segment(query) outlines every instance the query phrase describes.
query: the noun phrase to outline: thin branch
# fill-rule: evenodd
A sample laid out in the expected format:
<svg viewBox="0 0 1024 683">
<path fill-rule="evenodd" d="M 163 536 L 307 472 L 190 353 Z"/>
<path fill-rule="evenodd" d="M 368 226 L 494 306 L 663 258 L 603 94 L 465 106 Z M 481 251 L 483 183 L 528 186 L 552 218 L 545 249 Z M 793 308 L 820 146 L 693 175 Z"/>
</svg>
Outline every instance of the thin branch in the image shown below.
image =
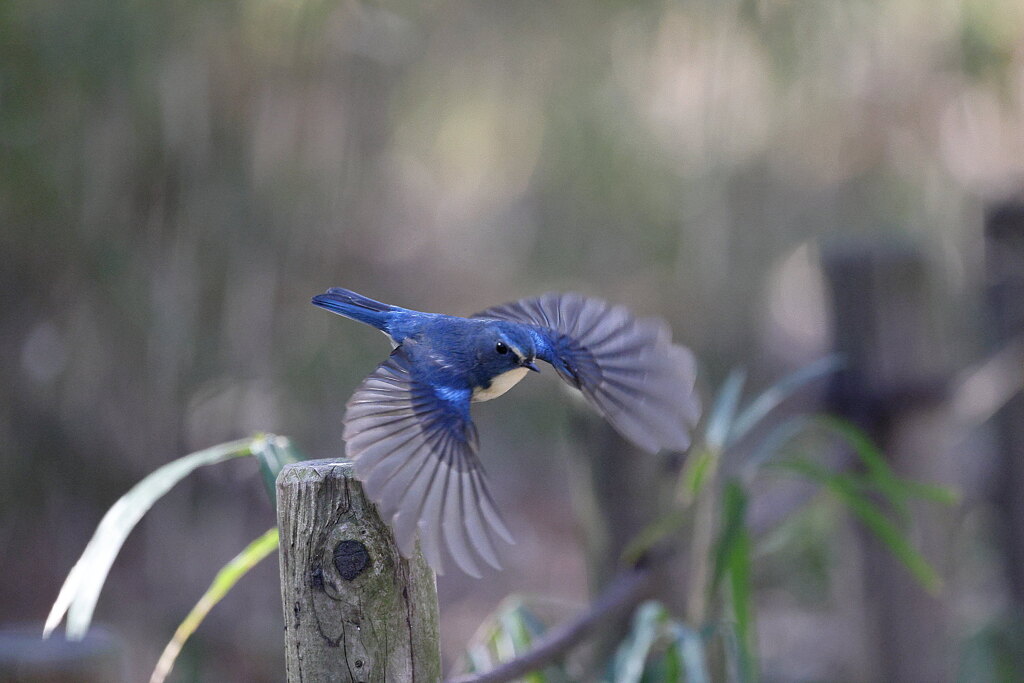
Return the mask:
<svg viewBox="0 0 1024 683">
<path fill-rule="evenodd" d="M 586 639 L 599 624 L 629 611 L 650 595 L 653 587 L 654 570 L 648 567 L 630 570 L 618 575 L 582 615 L 549 631 L 532 650 L 517 658 L 503 663 L 488 672 L 464 675 L 448 681 L 450 683 L 502 683 L 513 680 L 540 669 L 559 659 Z"/>
</svg>

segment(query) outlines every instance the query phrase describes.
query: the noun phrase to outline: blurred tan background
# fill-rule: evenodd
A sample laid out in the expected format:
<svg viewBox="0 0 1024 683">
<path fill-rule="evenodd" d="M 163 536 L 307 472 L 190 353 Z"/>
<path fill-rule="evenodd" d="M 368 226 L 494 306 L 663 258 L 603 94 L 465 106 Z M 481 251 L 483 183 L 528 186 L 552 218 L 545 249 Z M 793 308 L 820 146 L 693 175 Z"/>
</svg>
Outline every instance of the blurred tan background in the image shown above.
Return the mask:
<svg viewBox="0 0 1024 683">
<path fill-rule="evenodd" d="M 343 403 L 389 349 L 380 334 L 309 306 L 310 295 L 339 285 L 409 308 L 466 315 L 497 303 L 554 289 L 582 291 L 665 317 L 700 359 L 705 402 L 732 367 L 744 365 L 758 388 L 831 349 L 828 298 L 817 261 L 824 243 L 877 240 L 921 245 L 930 265 L 951 369 L 982 358 L 985 338 L 982 214 L 988 203 L 1017 192 L 1024 174 L 1024 6 L 1017 0 L 783 0 L 648 2 L 514 2 L 495 0 L 360 3 L 287 0 L 140 3 L 127 0 L 0 2 L 0 511 L 0 622 L 39 621 L 107 506 L 142 476 L 177 456 L 262 429 L 288 435 L 311 458 L 341 455 Z M 585 572 L 566 483 L 569 406 L 550 374 L 476 410 L 485 462 L 519 543 L 506 554 L 507 570 L 481 581 L 440 577 L 443 648 L 449 665 L 481 620 L 511 591 L 584 600 Z M 236 462 L 203 470 L 160 502 L 130 538 L 100 600 L 97 619 L 127 641 L 131 681 L 147 676 L 166 640 L 222 564 L 275 520 L 252 462 Z M 269 681 L 283 676 L 282 629 L 275 562 L 266 562 L 217 608 L 182 654 L 174 680 Z M 965 546 L 944 568 L 956 606 L 952 628 L 965 641 L 997 613 L 1005 595 L 986 502 L 992 446 L 984 431 L 956 436 L 957 460 L 945 471 L 966 496 L 949 529 Z M 797 634 L 806 614 L 838 608 L 827 592 L 794 597 L 768 590 L 773 607 L 760 621 L 766 660 L 779 680 L 863 680 L 870 674 L 842 626 L 811 648 Z M 821 550 L 822 580 L 842 583 L 858 571 L 827 543 Z"/>
</svg>

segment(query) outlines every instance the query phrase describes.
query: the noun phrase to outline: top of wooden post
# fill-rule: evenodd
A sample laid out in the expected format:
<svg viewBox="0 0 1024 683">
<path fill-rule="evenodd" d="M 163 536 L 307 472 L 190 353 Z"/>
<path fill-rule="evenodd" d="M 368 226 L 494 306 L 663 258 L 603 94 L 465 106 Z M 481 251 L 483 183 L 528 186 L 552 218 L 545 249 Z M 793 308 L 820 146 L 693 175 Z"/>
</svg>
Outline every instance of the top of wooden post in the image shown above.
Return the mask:
<svg viewBox="0 0 1024 683">
<path fill-rule="evenodd" d="M 389 529 L 355 477 L 352 463 L 340 460 L 316 460 L 291 464 L 282 469 L 277 481 L 282 594 L 286 626 L 286 657 L 288 681 L 377 681 L 406 680 L 435 681 L 441 679 L 435 576 L 419 552 L 410 561 L 401 556 Z"/>
<path fill-rule="evenodd" d="M 831 289 L 835 350 L 843 355 L 845 366 L 836 379 L 833 396 L 837 409 L 846 415 L 868 417 L 943 398 L 948 375 L 948 352 L 941 333 L 940 306 L 923 250 L 916 246 L 902 243 L 836 244 L 824 251 L 823 266 Z"/>
</svg>

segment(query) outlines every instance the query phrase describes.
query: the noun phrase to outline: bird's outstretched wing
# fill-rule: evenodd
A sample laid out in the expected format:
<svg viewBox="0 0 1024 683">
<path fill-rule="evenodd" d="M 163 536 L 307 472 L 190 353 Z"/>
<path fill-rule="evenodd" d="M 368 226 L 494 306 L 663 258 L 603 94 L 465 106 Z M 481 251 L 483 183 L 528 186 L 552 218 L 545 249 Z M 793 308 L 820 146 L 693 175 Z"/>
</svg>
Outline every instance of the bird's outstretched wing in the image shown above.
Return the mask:
<svg viewBox="0 0 1024 683">
<path fill-rule="evenodd" d="M 577 294 L 553 292 L 484 310 L 472 317 L 507 320 L 526 324 L 533 330 L 538 349 L 537 357 L 551 363 L 562 379 L 580 390 L 607 420 L 624 436 L 646 450 L 656 452 L 661 449 L 684 450 L 690 446 L 690 430 L 700 417 L 700 402 L 694 391 L 696 368 L 694 356 L 688 349 L 672 343 L 668 325 L 659 318 L 636 318 L 627 308 Z"/>
<path fill-rule="evenodd" d="M 419 379 L 405 349 L 401 346 L 362 383 L 347 404 L 344 433 L 347 455 L 355 461 L 356 471 L 369 497 L 377 503 L 383 517 L 391 522 L 401 552 L 408 557 L 412 553 L 417 530 L 426 560 L 440 574 L 449 558 L 469 575 L 480 576 L 477 557 L 500 569 L 493 542 L 494 534 L 509 543 L 514 543 L 488 491 L 482 466 L 476 455 L 477 434 L 469 415 L 470 390 L 437 389 Z"/>
</svg>

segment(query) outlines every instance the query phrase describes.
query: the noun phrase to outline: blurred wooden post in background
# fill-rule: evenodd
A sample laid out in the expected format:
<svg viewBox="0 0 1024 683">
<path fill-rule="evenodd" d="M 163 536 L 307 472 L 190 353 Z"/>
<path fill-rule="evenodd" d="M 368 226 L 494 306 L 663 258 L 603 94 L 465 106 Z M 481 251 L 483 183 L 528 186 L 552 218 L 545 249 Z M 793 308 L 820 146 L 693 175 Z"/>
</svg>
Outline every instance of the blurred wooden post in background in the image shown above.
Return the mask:
<svg viewBox="0 0 1024 683">
<path fill-rule="evenodd" d="M 1013 201 L 991 206 L 985 218 L 987 293 L 994 331 L 994 342 L 999 348 L 1024 336 L 1024 201 Z M 1002 544 L 1009 587 L 1017 610 L 1024 613 L 1024 395 L 1018 393 L 996 414 L 996 426 L 999 436 L 999 451 L 997 456 L 995 501 L 1001 518 Z"/>
<path fill-rule="evenodd" d="M 938 406 L 946 390 L 945 348 L 939 343 L 934 296 L 929 287 L 926 259 L 919 250 L 904 246 L 880 244 L 871 246 L 846 246 L 825 251 L 824 269 L 831 287 L 836 351 L 843 354 L 846 365 L 836 378 L 832 397 L 833 409 L 866 430 L 899 474 L 923 480 L 934 478 L 934 459 L 941 450 L 942 414 Z M 946 608 L 939 598 L 929 595 L 873 535 L 863 532 L 865 594 L 871 598 L 867 623 L 874 626 L 866 644 L 880 654 L 872 679 L 892 681 L 929 681 L 952 680 L 954 670 L 945 617 Z M 931 562 L 942 557 L 942 534 L 937 521 L 919 514 L 913 539 Z"/>
<path fill-rule="evenodd" d="M 437 600 L 435 575 L 418 552 L 413 560 L 403 559 L 388 528 L 354 476 L 352 463 L 334 460 L 316 460 L 287 465 L 278 476 L 277 489 L 282 599 L 284 611 L 287 678 L 289 682 L 345 681 L 371 683 L 390 681 L 436 681 L 441 680 Z"/>
<path fill-rule="evenodd" d="M 671 462 L 644 452 L 626 441 L 603 419 L 588 408 L 576 410 L 572 419 L 575 442 L 581 446 L 571 452 L 570 477 L 573 498 L 584 539 L 590 594 L 593 599 L 607 589 L 611 581 L 623 571 L 622 555 L 628 544 L 636 538 L 637 534 L 664 513 L 676 474 L 665 471 Z M 630 629 L 632 610 L 626 610 L 606 621 L 594 632 L 590 660 L 583 663 L 588 675 L 597 679 L 610 654 L 626 636 Z M 680 608 L 685 597 L 679 589 L 679 583 L 669 585 L 669 572 L 660 571 L 644 590 L 670 607 Z M 667 552 L 663 546 L 657 552 Z"/>
</svg>

